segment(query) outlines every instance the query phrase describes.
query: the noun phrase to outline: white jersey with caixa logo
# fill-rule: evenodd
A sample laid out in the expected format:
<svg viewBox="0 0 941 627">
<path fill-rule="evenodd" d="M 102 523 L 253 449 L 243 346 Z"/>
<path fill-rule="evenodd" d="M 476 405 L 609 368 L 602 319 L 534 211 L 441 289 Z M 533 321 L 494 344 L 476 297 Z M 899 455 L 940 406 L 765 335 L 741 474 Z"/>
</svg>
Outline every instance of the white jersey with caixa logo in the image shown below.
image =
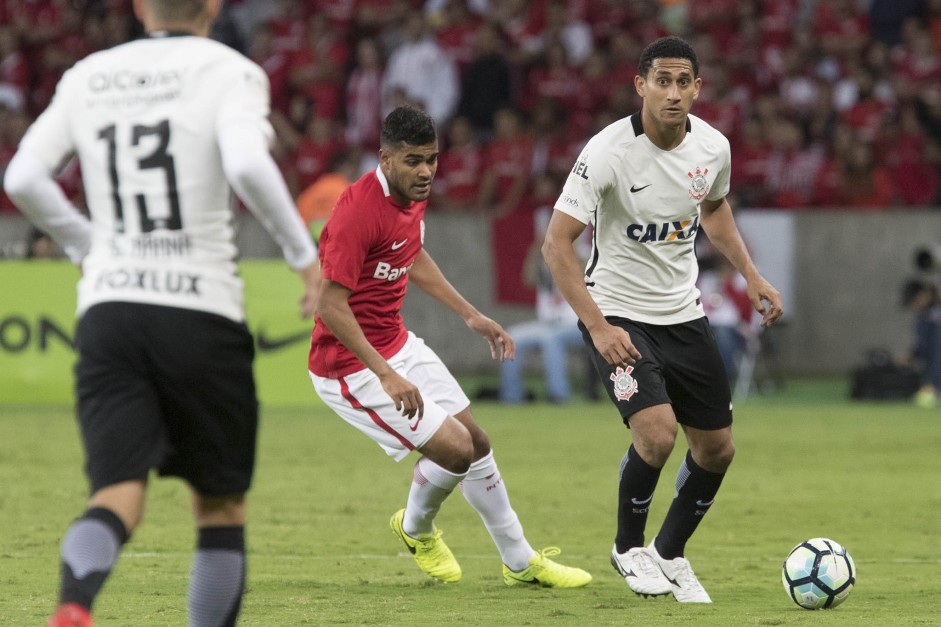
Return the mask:
<svg viewBox="0 0 941 627">
<path fill-rule="evenodd" d="M 698 230 L 701 200 L 721 200 L 729 191 L 731 157 L 728 139 L 704 121 L 692 115 L 688 116 L 687 132 L 682 144 L 667 152 L 655 146 L 644 133 L 640 112 L 607 126 L 587 143 L 569 176 L 554 208 L 595 227 L 592 254 L 586 266 L 585 279 L 588 290 L 604 315 L 623 317 L 652 324 L 672 324 L 686 322 L 703 316 L 696 284 L 698 266 L 694 250 L 695 236 Z"/>
<path fill-rule="evenodd" d="M 145 38 L 90 55 L 64 74 L 52 102 L 26 134 L 21 145 L 53 169 L 73 152 L 79 157 L 92 226 L 90 253 L 82 260 L 83 276 L 79 284 L 78 313 L 99 302 L 114 301 L 147 303 L 213 312 L 235 320 L 243 320 L 242 282 L 237 274 L 231 190 L 223 171 L 217 132 L 227 124 L 255 125 L 270 138 L 268 82 L 263 70 L 248 59 L 216 41 L 186 35 Z"/>
</svg>

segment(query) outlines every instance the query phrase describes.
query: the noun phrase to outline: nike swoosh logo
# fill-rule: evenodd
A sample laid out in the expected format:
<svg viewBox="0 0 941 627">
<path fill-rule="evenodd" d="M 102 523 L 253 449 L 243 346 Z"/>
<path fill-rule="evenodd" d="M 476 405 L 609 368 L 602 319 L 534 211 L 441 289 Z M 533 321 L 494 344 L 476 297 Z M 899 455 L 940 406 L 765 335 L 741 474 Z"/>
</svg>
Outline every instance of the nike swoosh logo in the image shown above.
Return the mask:
<svg viewBox="0 0 941 627">
<path fill-rule="evenodd" d="M 270 352 L 279 350 L 291 345 L 305 340 L 309 341 L 311 333 L 308 331 L 299 332 L 284 336 L 278 337 L 271 337 L 263 330 L 259 330 L 257 336 L 256 345 L 259 351 L 264 352 Z"/>
<path fill-rule="evenodd" d="M 419 418 L 415 421 L 414 426 L 410 421 L 408 425 L 410 427 L 409 428 L 412 432 L 416 432 L 420 423 L 422 419 L 422 417 L 417 417 Z"/>
<path fill-rule="evenodd" d="M 698 500 L 696 501 L 696 505 L 699 507 L 707 507 L 711 506 L 714 502 L 714 499 L 707 502 L 702 502 L 704 501 Z"/>
<path fill-rule="evenodd" d="M 407 238 L 401 242 L 393 242 L 391 246 L 392 251 L 393 250 L 397 250 L 403 246 L 408 240 Z"/>
<path fill-rule="evenodd" d="M 630 189 L 630 193 L 635 193 L 647 188 L 648 187 L 652 185 L 653 184 L 649 184 L 639 187 L 637 187 L 633 185 Z"/>
<path fill-rule="evenodd" d="M 632 498 L 631 501 L 634 505 L 642 505 L 649 504 L 652 500 L 653 496 L 652 495 L 646 499 L 638 499 Z"/>
</svg>

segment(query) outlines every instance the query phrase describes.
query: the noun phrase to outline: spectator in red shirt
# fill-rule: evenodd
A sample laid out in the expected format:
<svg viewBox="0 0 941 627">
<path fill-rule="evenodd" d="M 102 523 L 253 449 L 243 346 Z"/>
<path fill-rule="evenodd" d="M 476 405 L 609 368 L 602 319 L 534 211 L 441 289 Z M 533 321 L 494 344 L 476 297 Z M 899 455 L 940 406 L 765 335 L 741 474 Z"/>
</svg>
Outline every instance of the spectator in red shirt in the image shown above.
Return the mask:
<svg viewBox="0 0 941 627">
<path fill-rule="evenodd" d="M 732 206 L 755 207 L 765 206 L 767 202 L 767 193 L 765 182 L 771 148 L 765 128 L 757 117 L 751 116 L 743 122 L 739 139 L 731 148 L 735 157 L 732 161 L 731 177 L 733 194 L 736 200 Z"/>
<path fill-rule="evenodd" d="M 814 186 L 814 203 L 818 206 L 861 209 L 885 209 L 894 203 L 893 184 L 887 169 L 878 164 L 871 144 L 853 136 L 846 150 L 836 155 L 822 171 Z"/>
<path fill-rule="evenodd" d="M 911 206 L 925 206 L 933 204 L 941 191 L 941 179 L 938 167 L 939 163 L 935 157 L 936 145 L 924 132 L 920 126 L 914 109 L 911 105 L 900 108 L 899 115 L 884 128 L 877 149 L 888 169 L 896 195 L 905 204 Z"/>
<path fill-rule="evenodd" d="M 495 113 L 495 137 L 486 148 L 484 160 L 485 164 L 477 202 L 477 210 L 496 216 L 503 216 L 512 213 L 518 206 L 529 186 L 532 167 L 533 149 L 532 141 L 525 131 L 521 115 L 516 109 L 504 108 Z"/>
<path fill-rule="evenodd" d="M 480 20 L 468 10 L 466 0 L 448 0 L 442 11 L 436 16 L 440 23 L 433 22 L 436 26 L 436 39 L 440 47 L 448 53 L 457 64 L 459 74 L 463 75 L 468 65 L 475 56 L 475 51 L 477 32 L 480 27 Z"/>
<path fill-rule="evenodd" d="M 856 131 L 864 141 L 875 141 L 890 112 L 890 106 L 876 97 L 874 89 L 874 80 L 870 72 L 862 67 L 856 72 L 856 79 L 858 91 L 857 101 L 844 113 L 844 121 Z"/>
<path fill-rule="evenodd" d="M 298 172 L 300 189 L 305 189 L 315 182 L 327 169 L 334 154 L 344 147 L 344 143 L 338 135 L 336 122 L 330 118 L 319 115 L 315 110 L 306 127 L 304 134 L 299 138 L 294 153 L 293 159 Z"/>
<path fill-rule="evenodd" d="M 303 95 L 311 102 L 317 115 L 334 120 L 339 120 L 341 116 L 342 96 L 342 79 L 344 74 L 348 53 L 345 43 L 336 34 L 323 14 L 315 13 L 308 19 L 305 44 L 290 56 L 290 83 L 294 90 Z"/>
<path fill-rule="evenodd" d="M 767 199 L 769 206 L 777 208 L 807 208 L 813 199 L 813 186 L 819 170 L 825 159 L 824 147 L 818 144 L 806 142 L 803 131 L 796 121 L 782 116 L 774 120 L 769 128 L 772 148 L 767 158 L 764 184 L 770 194 Z"/>
<path fill-rule="evenodd" d="M 541 63 L 530 70 L 526 90 L 521 99 L 521 106 L 529 112 L 539 100 L 546 98 L 556 99 L 569 109 L 573 109 L 577 107 L 580 95 L 584 88 L 584 83 L 581 74 L 576 68 L 569 64 L 566 48 L 561 42 L 557 41 L 547 44 Z"/>
<path fill-rule="evenodd" d="M 289 72 L 290 74 L 289 54 L 276 46 L 271 26 L 266 23 L 261 23 L 254 30 L 249 47 L 249 57 L 262 67 L 269 79 L 271 104 L 271 109 L 287 114 L 290 99 Z"/>
<path fill-rule="evenodd" d="M 439 165 L 432 193 L 433 200 L 429 205 L 429 209 L 435 211 L 473 210 L 477 199 L 481 174 L 483 168 L 484 152 L 480 144 L 476 141 L 473 129 L 468 117 L 458 116 L 452 119 L 448 129 L 446 143 L 439 156 Z"/>
<path fill-rule="evenodd" d="M 365 149 L 378 144 L 382 119 L 382 87 L 384 64 L 379 46 L 376 40 L 371 38 L 364 38 L 359 41 L 356 48 L 356 62 L 346 82 L 346 122 L 345 137 L 347 142 Z"/>
</svg>

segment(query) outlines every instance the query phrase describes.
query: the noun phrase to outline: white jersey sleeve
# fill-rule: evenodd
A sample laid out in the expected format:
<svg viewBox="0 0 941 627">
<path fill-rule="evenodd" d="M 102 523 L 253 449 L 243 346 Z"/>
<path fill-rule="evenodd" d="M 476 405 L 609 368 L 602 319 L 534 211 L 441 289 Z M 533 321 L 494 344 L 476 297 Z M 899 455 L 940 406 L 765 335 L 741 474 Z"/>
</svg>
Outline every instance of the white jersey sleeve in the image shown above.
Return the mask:
<svg viewBox="0 0 941 627">
<path fill-rule="evenodd" d="M 605 196 L 615 181 L 614 173 L 607 155 L 604 139 L 600 134 L 590 139 L 581 152 L 565 183 L 560 197 L 554 208 L 567 214 L 585 224 L 594 224 L 595 215 Z"/>
<path fill-rule="evenodd" d="M 316 261 L 317 250 L 297 211 L 286 185 L 274 161 L 268 152 L 266 139 L 252 126 L 234 123 L 219 128 L 219 144 L 226 176 L 236 193 L 281 247 L 286 260 L 293 269 L 300 269 Z"/>
<path fill-rule="evenodd" d="M 90 223 L 66 197 L 62 189 L 54 179 L 47 165 L 36 155 L 26 150 L 19 150 L 8 165 L 4 177 L 4 187 L 9 197 L 31 221 L 35 226 L 55 240 L 73 263 L 80 264 L 88 253 L 91 239 Z"/>
</svg>

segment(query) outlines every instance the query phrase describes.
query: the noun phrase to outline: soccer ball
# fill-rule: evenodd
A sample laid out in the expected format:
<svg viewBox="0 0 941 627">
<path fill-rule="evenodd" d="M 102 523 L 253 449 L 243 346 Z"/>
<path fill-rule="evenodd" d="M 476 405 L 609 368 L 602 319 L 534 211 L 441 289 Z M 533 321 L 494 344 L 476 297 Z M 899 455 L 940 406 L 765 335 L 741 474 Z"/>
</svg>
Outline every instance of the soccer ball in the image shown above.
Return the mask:
<svg viewBox="0 0 941 627">
<path fill-rule="evenodd" d="M 856 569 L 854 561 L 846 549 L 835 541 L 825 538 L 813 538 L 799 544 L 791 550 L 783 564 L 782 577 L 783 586 L 791 600 L 801 607 L 807 609 L 828 609 L 836 607 L 845 601 L 854 587 L 856 580 Z"/>
</svg>

